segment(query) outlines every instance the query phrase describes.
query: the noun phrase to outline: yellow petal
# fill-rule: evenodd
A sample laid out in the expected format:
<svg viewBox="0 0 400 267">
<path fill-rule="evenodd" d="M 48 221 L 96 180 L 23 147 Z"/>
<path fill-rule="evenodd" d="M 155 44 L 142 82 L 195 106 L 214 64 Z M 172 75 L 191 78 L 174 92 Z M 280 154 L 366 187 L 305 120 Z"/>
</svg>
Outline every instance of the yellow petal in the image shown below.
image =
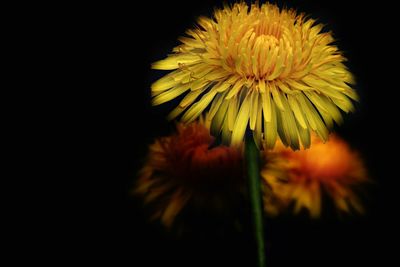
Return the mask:
<svg viewBox="0 0 400 267">
<path fill-rule="evenodd" d="M 245 132 L 248 124 L 250 112 L 250 94 L 247 94 L 246 98 L 243 101 L 237 116 L 233 129 L 231 141 L 231 145 L 236 146 L 240 145 L 242 143 Z"/>
<path fill-rule="evenodd" d="M 262 110 L 263 109 L 259 108 L 257 110 L 257 116 L 256 123 L 253 134 L 253 138 L 255 143 L 260 150 L 261 145 L 262 133 Z M 261 100 L 259 97 L 258 102 L 258 106 L 261 107 Z"/>
<path fill-rule="evenodd" d="M 219 79 L 228 77 L 230 74 L 230 73 L 221 68 L 218 68 L 209 73 L 204 76 L 204 79 L 211 81 L 218 81 Z"/>
<path fill-rule="evenodd" d="M 282 97 L 284 97 L 279 89 L 277 89 L 273 83 L 270 83 L 266 85 L 270 90 L 271 91 L 273 96 L 273 100 L 278 108 L 281 110 L 285 110 L 285 109 L 282 103 Z"/>
<path fill-rule="evenodd" d="M 260 91 L 261 95 L 262 102 L 262 106 L 264 118 L 265 121 L 270 122 L 271 120 L 271 100 L 270 91 L 268 87 L 266 89 L 265 83 L 262 79 L 259 84 Z"/>
<path fill-rule="evenodd" d="M 204 64 L 199 64 L 195 67 L 199 66 L 199 68 L 189 68 L 192 73 L 192 77 L 195 79 L 202 79 L 208 74 L 214 70 L 214 68 L 209 66 L 210 65 Z"/>
<path fill-rule="evenodd" d="M 311 144 L 311 140 L 310 131 L 308 127 L 306 128 L 298 127 L 298 131 L 300 139 L 304 149 L 305 149 L 309 148 Z"/>
<path fill-rule="evenodd" d="M 227 116 L 225 116 L 222 126 L 222 144 L 228 146 L 230 146 L 229 145 L 231 141 L 232 131 L 230 130 L 229 129 L 227 121 Z"/>
<path fill-rule="evenodd" d="M 289 145 L 293 150 L 297 150 L 300 148 L 297 125 L 292 112 L 289 110 L 285 110 L 287 111 L 281 111 L 280 110 L 281 114 L 283 129 L 284 133 L 288 141 Z"/>
<path fill-rule="evenodd" d="M 229 128 L 231 131 L 233 130 L 236 119 L 237 114 L 238 110 L 238 97 L 236 97 L 229 100 L 227 101 L 229 101 L 228 116 L 228 122 Z"/>
<path fill-rule="evenodd" d="M 320 87 L 316 88 L 318 91 L 325 95 L 335 99 L 341 99 L 344 97 L 348 98 L 342 93 L 341 88 L 333 87 L 335 86 L 329 86 L 331 87 L 325 86 L 327 87 Z"/>
<path fill-rule="evenodd" d="M 312 103 L 316 106 L 319 111 L 323 111 L 328 113 L 328 110 L 326 106 L 324 100 L 323 102 L 321 98 L 317 93 L 313 92 L 304 92 L 304 93 Z"/>
<path fill-rule="evenodd" d="M 237 81 L 233 86 L 228 93 L 226 97 L 226 99 L 231 99 L 232 97 L 237 95 L 242 88 L 245 82 L 243 79 L 241 79 Z"/>
<path fill-rule="evenodd" d="M 177 39 L 186 45 L 194 48 L 204 48 L 204 44 L 195 39 L 186 37 L 181 37 L 179 38 Z"/>
<path fill-rule="evenodd" d="M 218 91 L 211 89 L 208 93 L 203 96 L 198 102 L 191 106 L 189 110 L 182 116 L 182 121 L 187 123 L 191 122 L 197 118 L 208 106 L 209 104 L 214 98 L 214 97 Z"/>
<path fill-rule="evenodd" d="M 324 122 L 328 129 L 332 130 L 333 128 L 333 120 L 329 113 L 323 111 L 319 111 L 320 114 Z"/>
<path fill-rule="evenodd" d="M 338 125 L 342 124 L 343 122 L 343 118 L 341 113 L 337 106 L 327 97 L 323 96 L 320 96 L 320 98 L 324 103 L 324 105 L 328 113 Z"/>
<path fill-rule="evenodd" d="M 187 107 L 184 107 L 178 106 L 168 114 L 167 118 L 170 122 L 171 121 L 178 117 L 181 113 L 185 111 Z"/>
<path fill-rule="evenodd" d="M 287 84 L 292 88 L 296 90 L 303 91 L 313 91 L 316 89 L 313 89 L 313 88 L 309 86 L 298 82 L 294 80 L 289 79 L 285 81 L 287 82 Z"/>
<path fill-rule="evenodd" d="M 207 116 L 208 120 L 211 120 L 215 115 L 219 108 L 221 104 L 224 99 L 222 96 L 224 94 L 217 94 L 212 102 L 210 109 Z"/>
<path fill-rule="evenodd" d="M 314 121 L 314 117 L 312 114 L 313 112 L 317 112 L 315 110 L 311 109 L 307 103 L 308 100 L 306 98 L 303 94 L 299 94 L 297 97 L 298 103 L 299 101 L 300 106 L 303 111 L 308 122 L 310 126 L 313 130 L 316 130 L 317 126 L 316 127 L 316 122 Z"/>
<path fill-rule="evenodd" d="M 259 94 L 258 92 L 254 91 L 251 94 L 251 105 L 250 122 L 250 129 L 253 130 L 254 130 L 256 123 L 257 116 L 258 110 L 260 107 L 258 106 L 259 100 L 258 98 Z"/>
<path fill-rule="evenodd" d="M 186 54 L 183 54 L 179 55 L 171 55 L 164 59 L 153 63 L 151 67 L 154 69 L 163 70 L 171 70 L 179 68 L 180 63 L 181 64 L 185 64 L 192 65 L 201 62 L 201 58 L 199 56 L 195 55 Z"/>
<path fill-rule="evenodd" d="M 216 85 L 215 85 L 217 92 L 224 92 L 232 85 L 226 82 L 222 81 L 220 82 Z"/>
<path fill-rule="evenodd" d="M 204 90 L 205 89 L 201 90 L 192 91 L 186 95 L 180 103 L 179 105 L 180 107 L 185 108 L 193 103 L 197 98 Z"/>
<path fill-rule="evenodd" d="M 159 105 L 166 102 L 171 100 L 177 97 L 185 92 L 189 89 L 189 84 L 181 84 L 177 86 L 172 88 L 169 90 L 157 95 L 157 96 L 152 99 L 152 104 L 155 105 Z"/>
<path fill-rule="evenodd" d="M 359 97 L 356 91 L 350 88 L 344 88 L 344 89 L 343 93 L 349 97 L 350 98 L 356 101 L 359 101 Z"/>
<path fill-rule="evenodd" d="M 283 95 L 281 99 L 285 110 L 283 111 L 282 112 L 282 118 L 284 121 L 283 126 L 284 124 L 284 129 L 285 133 L 289 136 L 289 143 L 292 149 L 296 150 L 299 149 L 298 132 L 297 125 L 294 114 L 293 113 L 291 109 L 288 101 L 287 98 Z"/>
<path fill-rule="evenodd" d="M 292 47 L 288 46 L 290 47 L 286 47 L 287 51 L 287 57 L 285 63 L 284 62 L 285 67 L 280 77 L 286 77 L 290 74 L 292 69 L 294 55 L 293 57 L 293 51 Z"/>
<path fill-rule="evenodd" d="M 272 67 L 275 65 L 277 58 L 279 50 L 279 48 L 277 47 L 272 47 L 270 50 L 270 54 L 269 52 L 270 57 L 267 59 L 263 68 L 263 72 L 270 72 Z M 269 76 L 270 75 L 265 76 L 268 78 Z"/>
<path fill-rule="evenodd" d="M 294 90 L 289 87 L 284 83 L 278 80 L 275 82 L 278 89 L 279 89 L 283 92 L 289 95 L 289 94 L 294 95 L 300 92 Z"/>
<path fill-rule="evenodd" d="M 264 135 L 265 141 L 267 148 L 272 149 L 274 146 L 276 142 L 277 134 L 277 127 L 276 108 L 274 102 L 271 102 L 271 120 L 268 122 L 264 120 Z"/>
<path fill-rule="evenodd" d="M 279 55 L 277 59 L 276 64 L 273 71 L 269 76 L 268 74 L 268 80 L 270 81 L 276 79 L 282 72 L 284 68 L 283 63 L 284 59 L 284 55 L 282 54 L 280 55 Z"/>
<path fill-rule="evenodd" d="M 290 95 L 288 95 L 288 100 L 290 107 L 294 114 L 298 122 L 303 129 L 307 129 L 307 125 L 304 116 L 303 111 L 300 107 L 299 103 L 297 101 L 296 97 L 294 97 Z"/>
<path fill-rule="evenodd" d="M 225 119 L 225 117 L 227 117 L 227 112 L 229 105 L 229 101 L 225 100 L 221 103 L 221 104 L 213 119 L 212 118 L 211 129 L 213 135 L 217 136 L 220 134 L 222 125 L 227 123 Z"/>
<path fill-rule="evenodd" d="M 180 70 L 175 72 L 174 72 L 167 75 L 161 78 L 152 84 L 151 87 L 152 91 L 156 92 L 159 91 L 164 91 L 173 87 L 180 83 L 179 81 L 175 81 L 172 76 L 172 75 L 178 73 L 176 72 L 181 72 Z"/>
<path fill-rule="evenodd" d="M 326 141 L 328 138 L 328 131 L 318 112 L 316 111 L 314 107 L 311 103 L 304 95 L 300 94 L 298 96 L 299 102 L 302 108 L 305 112 L 306 117 L 311 127 L 318 135 L 322 140 Z"/>
<path fill-rule="evenodd" d="M 191 90 L 194 91 L 199 89 L 203 89 L 209 85 L 210 83 L 210 81 L 204 79 L 204 78 L 200 78 L 202 79 L 199 79 L 191 83 Z"/>
<path fill-rule="evenodd" d="M 348 97 L 344 95 L 342 95 L 342 97 L 340 99 L 336 98 L 331 98 L 331 99 L 336 105 L 337 106 L 341 109 L 347 113 L 352 112 L 354 111 L 354 107 L 352 103 Z"/>
<path fill-rule="evenodd" d="M 287 131 L 283 130 L 286 125 L 284 125 L 285 122 L 283 117 L 282 119 L 282 114 L 283 112 L 278 109 L 276 110 L 277 126 L 277 132 L 282 142 L 286 147 L 290 145 L 290 137 Z"/>
</svg>

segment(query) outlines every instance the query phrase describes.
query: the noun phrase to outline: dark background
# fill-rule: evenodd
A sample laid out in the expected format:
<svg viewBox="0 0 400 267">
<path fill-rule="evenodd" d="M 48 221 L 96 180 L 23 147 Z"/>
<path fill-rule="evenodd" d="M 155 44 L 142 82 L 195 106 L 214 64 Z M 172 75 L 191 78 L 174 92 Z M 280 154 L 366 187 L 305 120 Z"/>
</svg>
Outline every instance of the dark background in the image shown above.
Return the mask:
<svg viewBox="0 0 400 267">
<path fill-rule="evenodd" d="M 166 104 L 159 107 L 150 107 L 150 84 L 164 73 L 150 69 L 151 63 L 166 56 L 177 43 L 177 38 L 194 25 L 196 18 L 201 15 L 210 16 L 214 7 L 221 7 L 222 1 L 162 1 L 145 1 L 132 4 L 95 6 L 87 11 L 93 16 L 84 31 L 89 36 L 95 31 L 99 38 L 87 51 L 96 51 L 92 63 L 99 69 L 93 89 L 93 100 L 96 107 L 91 111 L 93 118 L 99 118 L 100 127 L 93 137 L 97 141 L 95 150 L 103 159 L 92 167 L 102 175 L 93 177 L 92 196 L 79 221 L 82 232 L 79 250 L 80 254 L 100 262 L 109 262 L 114 266 L 124 265 L 133 266 L 253 266 L 255 257 L 249 218 L 242 215 L 242 230 L 237 232 L 227 219 L 213 222 L 206 220 L 193 227 L 193 231 L 179 237 L 165 231 L 159 225 L 148 222 L 147 213 L 140 201 L 130 196 L 129 191 L 133 184 L 138 170 L 143 163 L 148 145 L 158 136 L 169 134 L 173 126 L 165 120 L 165 116 L 173 105 Z M 394 8 L 389 1 L 382 1 L 371 4 L 367 1 L 309 1 L 275 1 L 281 6 L 293 7 L 321 20 L 334 35 L 349 61 L 348 65 L 357 78 L 357 90 L 361 97 L 355 113 L 348 116 L 343 126 L 337 129 L 340 134 L 362 153 L 374 183 L 366 187 L 367 196 L 364 200 L 367 211 L 366 216 L 338 216 L 330 206 L 321 220 L 313 221 L 304 216 L 294 217 L 289 216 L 267 221 L 266 226 L 267 254 L 268 266 L 290 266 L 294 264 L 301 266 L 363 266 L 371 264 L 385 266 L 391 263 L 397 247 L 397 227 L 394 218 L 398 210 L 397 163 L 398 122 L 397 111 L 398 69 L 396 62 L 399 48 L 394 36 L 399 33 L 395 26 Z M 247 207 L 238 207 L 245 215 Z"/>
</svg>

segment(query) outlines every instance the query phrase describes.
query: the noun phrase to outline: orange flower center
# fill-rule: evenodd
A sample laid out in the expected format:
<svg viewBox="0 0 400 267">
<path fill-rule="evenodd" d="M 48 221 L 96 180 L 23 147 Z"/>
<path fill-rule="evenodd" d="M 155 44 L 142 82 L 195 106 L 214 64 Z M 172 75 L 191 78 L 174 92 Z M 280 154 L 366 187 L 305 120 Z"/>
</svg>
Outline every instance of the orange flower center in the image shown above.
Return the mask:
<svg viewBox="0 0 400 267">
<path fill-rule="evenodd" d="M 346 144 L 334 138 L 332 138 L 330 146 L 321 142 L 315 142 L 311 148 L 307 150 L 293 152 L 289 152 L 289 162 L 292 158 L 297 164 L 293 168 L 302 174 L 300 179 L 318 180 L 322 182 L 326 182 L 334 180 L 339 180 L 345 178 L 351 167 L 351 161 L 353 157 L 352 153 Z"/>
</svg>

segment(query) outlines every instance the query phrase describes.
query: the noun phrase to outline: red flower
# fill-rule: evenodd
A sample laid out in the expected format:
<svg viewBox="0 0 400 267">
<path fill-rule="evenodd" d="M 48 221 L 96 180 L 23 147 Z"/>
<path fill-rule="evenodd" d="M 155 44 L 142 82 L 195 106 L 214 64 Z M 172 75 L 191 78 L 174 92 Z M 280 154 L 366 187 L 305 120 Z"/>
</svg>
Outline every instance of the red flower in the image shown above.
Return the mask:
<svg viewBox="0 0 400 267">
<path fill-rule="evenodd" d="M 242 156 L 241 151 L 235 148 L 223 146 L 212 147 L 214 139 L 209 133 L 208 129 L 199 121 L 186 126 L 181 124 L 177 126 L 178 132 L 173 135 L 157 139 L 155 143 L 151 145 L 147 161 L 142 169 L 135 189 L 136 193 L 144 197 L 145 203 L 153 203 L 155 208 L 152 219 L 160 219 L 165 226 L 170 227 L 177 216 L 189 202 L 195 207 L 224 208 L 228 205 L 231 195 L 239 190 L 233 190 L 242 179 Z"/>
</svg>

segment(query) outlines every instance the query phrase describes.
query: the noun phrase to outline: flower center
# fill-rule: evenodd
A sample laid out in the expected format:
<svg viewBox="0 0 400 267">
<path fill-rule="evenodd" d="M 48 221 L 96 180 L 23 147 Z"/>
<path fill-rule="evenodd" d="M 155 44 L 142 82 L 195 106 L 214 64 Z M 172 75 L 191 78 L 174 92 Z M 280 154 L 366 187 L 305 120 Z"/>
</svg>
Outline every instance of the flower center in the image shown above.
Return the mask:
<svg viewBox="0 0 400 267">
<path fill-rule="evenodd" d="M 259 80 L 272 81 L 279 78 L 283 78 L 289 73 L 285 73 L 284 69 L 288 56 L 288 44 L 285 35 L 285 26 L 279 21 L 273 21 L 263 17 L 253 24 L 249 23 L 245 29 L 240 28 L 235 30 L 233 26 L 233 32 L 226 45 L 222 45 L 221 53 L 223 62 L 222 66 L 228 71 L 236 74 L 247 80 Z"/>
<path fill-rule="evenodd" d="M 279 45 L 279 37 L 274 36 L 276 35 L 268 34 L 261 34 L 261 35 L 256 38 L 258 39 L 259 37 L 262 41 L 264 45 L 268 45 L 270 46 L 275 45 L 275 46 Z"/>
<path fill-rule="evenodd" d="M 351 159 L 351 155 L 345 146 L 341 144 L 337 144 L 334 146 L 326 147 L 326 145 L 322 143 L 320 145 L 319 143 L 314 145 L 314 147 L 308 151 L 305 151 L 305 156 L 303 156 L 303 163 L 309 174 L 310 178 L 315 179 L 322 181 L 336 180 L 343 178 L 348 171 L 350 165 Z"/>
<path fill-rule="evenodd" d="M 282 28 L 280 24 L 276 22 L 272 23 L 269 23 L 261 22 L 255 26 L 254 31 L 256 34 L 256 36 L 262 36 L 262 35 L 274 37 L 277 41 L 282 37 Z"/>
</svg>

